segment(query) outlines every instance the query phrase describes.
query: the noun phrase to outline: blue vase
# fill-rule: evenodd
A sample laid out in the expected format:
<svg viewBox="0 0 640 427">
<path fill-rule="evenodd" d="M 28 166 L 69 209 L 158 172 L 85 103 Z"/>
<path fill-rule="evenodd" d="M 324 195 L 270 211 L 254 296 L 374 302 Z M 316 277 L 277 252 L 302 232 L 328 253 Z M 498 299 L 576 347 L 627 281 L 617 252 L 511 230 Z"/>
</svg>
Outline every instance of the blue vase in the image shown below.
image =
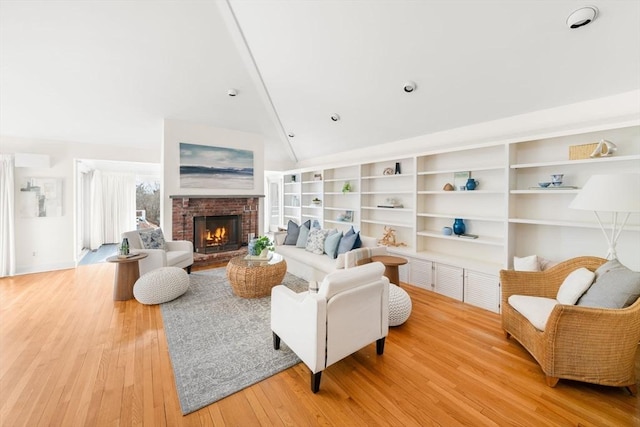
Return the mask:
<svg viewBox="0 0 640 427">
<path fill-rule="evenodd" d="M 466 227 L 463 221 L 463 219 L 457 218 L 455 218 L 453 226 L 453 230 L 454 234 L 459 235 L 464 234 L 466 230 Z"/>
<path fill-rule="evenodd" d="M 471 191 L 476 189 L 476 188 L 479 183 L 478 181 L 471 178 L 469 178 L 466 183 L 466 189 Z"/>
<path fill-rule="evenodd" d="M 256 248 L 254 248 L 257 241 L 257 239 L 253 238 L 255 239 L 251 239 L 248 243 L 248 254 L 251 255 L 257 255 L 254 253 L 255 249 Z"/>
</svg>

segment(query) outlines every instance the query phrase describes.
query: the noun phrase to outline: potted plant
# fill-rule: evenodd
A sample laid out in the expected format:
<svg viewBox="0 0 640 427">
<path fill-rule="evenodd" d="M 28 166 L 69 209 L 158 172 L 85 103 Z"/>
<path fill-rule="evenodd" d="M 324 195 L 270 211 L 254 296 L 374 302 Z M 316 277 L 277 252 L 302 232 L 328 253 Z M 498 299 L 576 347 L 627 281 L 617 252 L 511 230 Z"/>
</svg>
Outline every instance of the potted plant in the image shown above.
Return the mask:
<svg viewBox="0 0 640 427">
<path fill-rule="evenodd" d="M 345 182 L 343 185 L 342 190 L 343 194 L 345 194 L 351 191 L 352 190 L 352 186 L 351 186 L 350 182 Z"/>
<path fill-rule="evenodd" d="M 266 257 L 268 250 L 273 250 L 273 244 L 267 236 L 259 236 L 258 238 L 254 239 L 250 243 L 250 255 L 255 256 L 260 256 L 264 255 Z"/>
</svg>

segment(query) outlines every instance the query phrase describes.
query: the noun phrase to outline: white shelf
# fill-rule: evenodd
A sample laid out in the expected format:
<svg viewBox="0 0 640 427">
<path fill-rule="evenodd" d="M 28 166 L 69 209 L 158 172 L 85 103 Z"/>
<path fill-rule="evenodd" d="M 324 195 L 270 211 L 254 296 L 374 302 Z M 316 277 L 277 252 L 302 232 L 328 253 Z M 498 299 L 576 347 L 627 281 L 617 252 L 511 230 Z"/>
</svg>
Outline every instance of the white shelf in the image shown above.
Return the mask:
<svg viewBox="0 0 640 427">
<path fill-rule="evenodd" d="M 394 192 L 386 191 L 364 191 L 360 193 L 363 195 L 392 195 L 409 194 L 413 195 L 415 193 L 412 191 L 392 191 Z"/>
<path fill-rule="evenodd" d="M 413 175 L 414 174 L 410 174 L 406 173 L 407 174 L 403 174 L 383 175 L 363 176 L 361 178 L 362 180 L 381 179 L 395 179 L 407 177 L 412 177 Z"/>
<path fill-rule="evenodd" d="M 352 195 L 357 195 L 360 193 L 353 191 L 351 191 L 346 193 L 340 192 L 326 192 L 323 194 L 328 195 L 337 195 L 342 196 Z"/>
<path fill-rule="evenodd" d="M 325 219 L 324 223 L 341 224 L 348 224 L 352 225 L 354 224 L 353 222 L 345 221 L 331 220 Z"/>
<path fill-rule="evenodd" d="M 425 195 L 430 194 L 428 195 L 443 194 L 472 194 L 470 193 L 479 194 L 504 194 L 504 191 L 488 190 L 474 190 L 456 191 L 434 190 L 428 190 L 424 191 L 417 191 L 417 194 L 421 195 L 421 194 Z"/>
<path fill-rule="evenodd" d="M 332 207 L 328 206 L 323 208 L 326 210 L 339 211 L 345 211 L 347 210 L 356 211 L 359 209 L 355 209 L 350 207 Z"/>
<path fill-rule="evenodd" d="M 409 228 L 413 228 L 413 225 L 405 223 L 401 223 L 390 221 L 385 221 L 366 219 L 361 219 L 360 223 L 365 223 L 383 225 L 396 227 Z"/>
<path fill-rule="evenodd" d="M 534 190 L 511 190 L 510 193 L 513 194 L 575 194 L 579 193 L 580 189 L 556 189 L 552 190 L 544 189 Z"/>
<path fill-rule="evenodd" d="M 559 220 L 526 219 L 525 218 L 509 218 L 509 223 L 520 224 L 555 226 L 569 228 L 579 228 L 600 229 L 599 224 L 590 222 L 563 221 Z M 624 231 L 640 231 L 640 225 L 633 225 L 627 224 L 624 229 Z M 610 233 L 610 223 L 604 223 L 608 233 Z"/>
<path fill-rule="evenodd" d="M 464 171 L 474 172 L 487 171 L 502 170 L 505 168 L 501 166 L 492 166 L 490 167 L 468 168 L 449 169 L 447 170 L 440 170 L 428 171 L 418 172 L 417 175 L 421 176 L 425 175 L 448 174 Z"/>
<path fill-rule="evenodd" d="M 427 212 L 416 213 L 418 217 L 441 218 L 450 219 L 454 219 L 462 217 L 466 220 L 480 221 L 495 222 L 503 222 L 505 218 L 499 217 L 491 217 L 473 216 L 457 214 L 432 213 Z"/>
<path fill-rule="evenodd" d="M 336 178 L 324 179 L 324 182 L 339 182 L 356 181 L 360 178 L 357 177 L 352 177 L 348 178 Z"/>
<path fill-rule="evenodd" d="M 413 209 L 407 208 L 388 208 L 373 206 L 361 206 L 361 208 L 359 209 L 366 210 L 371 210 L 386 211 L 407 212 L 413 212 Z"/>
<path fill-rule="evenodd" d="M 504 239 L 500 238 L 485 236 L 480 236 L 476 239 L 472 239 L 459 237 L 455 235 L 445 235 L 441 232 L 429 230 L 422 230 L 417 232 L 417 235 L 427 237 L 450 240 L 454 240 L 460 242 L 475 244 L 479 244 L 497 246 L 504 246 Z"/>
<path fill-rule="evenodd" d="M 609 162 L 616 162 L 632 160 L 640 160 L 640 155 L 629 155 L 627 156 L 616 156 L 600 158 L 575 160 L 567 160 L 547 162 L 526 163 L 520 164 L 514 164 L 509 167 L 512 169 L 536 168 L 541 167 L 561 166 L 572 165 L 579 165 Z"/>
<path fill-rule="evenodd" d="M 282 207 L 287 208 L 291 208 L 300 209 L 300 206 L 285 205 Z"/>
</svg>

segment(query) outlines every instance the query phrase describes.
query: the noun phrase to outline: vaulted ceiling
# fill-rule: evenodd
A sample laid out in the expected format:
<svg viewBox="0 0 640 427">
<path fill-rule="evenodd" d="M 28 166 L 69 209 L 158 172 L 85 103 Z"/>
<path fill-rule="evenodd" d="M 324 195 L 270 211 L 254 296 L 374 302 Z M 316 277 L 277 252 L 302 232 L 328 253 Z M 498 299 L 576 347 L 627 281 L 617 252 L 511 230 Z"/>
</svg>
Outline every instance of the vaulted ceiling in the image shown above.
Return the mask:
<svg viewBox="0 0 640 427">
<path fill-rule="evenodd" d="M 0 1 L 0 135 L 160 149 L 165 117 L 262 134 L 265 140 L 267 168 L 290 167 L 298 161 L 543 109 L 640 89 L 640 1 L 596 1 L 600 13 L 591 25 L 572 30 L 565 25 L 568 14 L 586 4 L 573 0 L 496 0 L 492 1 L 432 0 L 366 0 L 94 1 Z M 414 81 L 418 88 L 410 94 L 403 91 L 404 83 Z M 238 92 L 234 98 L 226 94 L 231 87 Z M 335 113 L 341 120 L 330 120 Z"/>
</svg>

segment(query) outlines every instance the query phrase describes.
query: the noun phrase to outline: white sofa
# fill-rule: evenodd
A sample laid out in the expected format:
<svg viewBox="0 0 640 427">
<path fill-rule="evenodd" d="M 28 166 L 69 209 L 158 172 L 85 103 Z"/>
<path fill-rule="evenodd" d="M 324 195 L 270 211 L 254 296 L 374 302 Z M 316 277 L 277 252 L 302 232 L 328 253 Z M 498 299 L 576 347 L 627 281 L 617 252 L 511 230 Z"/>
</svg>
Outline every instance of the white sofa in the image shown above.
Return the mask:
<svg viewBox="0 0 640 427">
<path fill-rule="evenodd" d="M 287 265 L 287 272 L 304 279 L 308 281 L 322 281 L 326 275 L 340 269 L 354 267 L 358 265 L 358 261 L 368 258 L 375 255 L 387 255 L 387 248 L 383 246 L 377 246 L 377 238 L 365 236 L 360 236 L 362 244 L 361 248 L 354 249 L 344 254 L 339 254 L 337 259 L 332 259 L 327 254 L 318 255 L 308 251 L 304 248 L 293 245 L 284 245 L 283 243 L 287 232 L 274 232 L 275 252 L 280 254 L 285 258 Z"/>
<path fill-rule="evenodd" d="M 164 241 L 165 249 L 145 249 L 138 230 L 134 230 L 122 233 L 122 238 L 128 238 L 131 253 L 147 253 L 147 257 L 139 261 L 139 267 L 141 276 L 150 271 L 163 267 L 174 266 L 172 267 L 187 268 L 187 273 L 191 273 L 191 267 L 194 261 L 193 250 L 193 244 L 189 241 Z"/>
</svg>

